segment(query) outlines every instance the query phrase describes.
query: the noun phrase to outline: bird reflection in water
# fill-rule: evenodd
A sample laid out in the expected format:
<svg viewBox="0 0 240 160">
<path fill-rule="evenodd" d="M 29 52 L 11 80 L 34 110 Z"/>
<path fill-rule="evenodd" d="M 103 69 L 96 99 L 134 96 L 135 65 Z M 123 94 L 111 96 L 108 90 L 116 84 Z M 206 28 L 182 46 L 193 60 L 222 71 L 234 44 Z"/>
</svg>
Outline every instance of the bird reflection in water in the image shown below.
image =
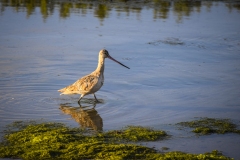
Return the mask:
<svg viewBox="0 0 240 160">
<path fill-rule="evenodd" d="M 96 131 L 102 131 L 103 126 L 103 122 L 102 119 L 98 113 L 95 109 L 96 104 L 93 104 L 93 107 L 87 106 L 73 107 L 68 104 L 61 104 L 60 106 L 60 110 L 65 114 L 71 115 L 72 118 L 78 123 L 79 123 L 82 128 L 86 128 L 95 130 Z"/>
</svg>

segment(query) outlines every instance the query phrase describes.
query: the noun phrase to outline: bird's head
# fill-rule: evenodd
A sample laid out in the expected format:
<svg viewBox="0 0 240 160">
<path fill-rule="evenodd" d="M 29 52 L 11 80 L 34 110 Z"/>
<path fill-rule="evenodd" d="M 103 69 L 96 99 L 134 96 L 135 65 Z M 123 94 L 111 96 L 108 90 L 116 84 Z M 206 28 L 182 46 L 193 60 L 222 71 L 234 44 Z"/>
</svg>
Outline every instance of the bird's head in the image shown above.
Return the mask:
<svg viewBox="0 0 240 160">
<path fill-rule="evenodd" d="M 101 51 L 100 49 L 99 56 L 102 56 L 104 58 L 108 58 L 121 65 L 129 69 L 131 69 L 120 62 L 116 60 L 110 56 L 107 50 L 103 49 Z"/>
<path fill-rule="evenodd" d="M 100 49 L 99 55 L 103 56 L 105 58 L 109 58 L 110 55 L 109 54 L 107 50 L 103 49 L 101 51 Z"/>
</svg>

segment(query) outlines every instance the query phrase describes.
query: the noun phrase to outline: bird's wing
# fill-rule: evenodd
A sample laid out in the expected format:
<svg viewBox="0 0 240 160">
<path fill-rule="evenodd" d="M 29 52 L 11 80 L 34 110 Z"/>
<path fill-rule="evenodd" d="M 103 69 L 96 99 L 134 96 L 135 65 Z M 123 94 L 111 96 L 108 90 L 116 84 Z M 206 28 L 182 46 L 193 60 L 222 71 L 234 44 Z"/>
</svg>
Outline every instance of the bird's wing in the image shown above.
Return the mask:
<svg viewBox="0 0 240 160">
<path fill-rule="evenodd" d="M 98 83 L 98 77 L 90 74 L 91 75 L 88 75 L 80 79 L 76 82 L 74 83 L 76 83 L 80 86 L 78 86 L 79 90 L 87 92 L 91 91 L 94 86 Z"/>
<path fill-rule="evenodd" d="M 98 81 L 98 77 L 95 76 L 90 74 L 90 75 L 85 76 L 81 78 L 72 84 L 62 89 L 58 90 L 58 91 L 63 93 L 61 94 L 82 94 L 86 93 L 91 92 L 91 89 L 95 86 Z"/>
</svg>

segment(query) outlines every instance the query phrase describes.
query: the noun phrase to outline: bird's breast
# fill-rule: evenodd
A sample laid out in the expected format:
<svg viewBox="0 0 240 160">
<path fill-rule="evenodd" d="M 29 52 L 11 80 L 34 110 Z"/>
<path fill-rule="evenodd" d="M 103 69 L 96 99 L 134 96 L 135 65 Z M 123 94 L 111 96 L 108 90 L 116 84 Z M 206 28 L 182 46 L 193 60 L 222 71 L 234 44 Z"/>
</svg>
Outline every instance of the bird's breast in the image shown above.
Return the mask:
<svg viewBox="0 0 240 160">
<path fill-rule="evenodd" d="M 101 88 L 104 83 L 104 77 L 102 73 L 99 77 L 98 84 Z"/>
<path fill-rule="evenodd" d="M 98 91 L 102 86 L 104 82 L 104 76 L 101 74 L 100 74 L 97 79 L 97 82 L 92 89 L 92 93 L 93 91 L 94 93 Z"/>
</svg>

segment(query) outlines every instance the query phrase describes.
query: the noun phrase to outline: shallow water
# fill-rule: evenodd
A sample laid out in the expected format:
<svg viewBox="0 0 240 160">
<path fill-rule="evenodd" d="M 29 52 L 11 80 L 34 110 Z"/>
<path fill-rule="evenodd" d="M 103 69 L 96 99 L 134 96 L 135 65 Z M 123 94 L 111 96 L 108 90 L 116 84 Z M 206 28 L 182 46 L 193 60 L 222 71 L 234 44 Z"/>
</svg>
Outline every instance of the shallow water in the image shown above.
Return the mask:
<svg viewBox="0 0 240 160">
<path fill-rule="evenodd" d="M 239 124 L 240 118 L 240 21 L 240 4 L 236 2 L 193 2 L 152 1 L 147 2 L 139 1 L 124 2 L 122 1 L 104 2 L 53 1 L 47 4 L 42 1 L 34 1 L 28 4 L 16 4 L 1 0 L 0 26 L 0 127 L 17 120 L 40 119 L 63 122 L 73 126 L 90 127 L 94 129 L 99 128 L 104 130 L 119 129 L 127 125 L 136 125 L 149 126 L 159 129 L 166 129 L 169 133 L 177 136 L 171 140 L 147 144 L 158 147 L 168 147 L 172 150 L 180 150 L 195 153 L 199 153 L 218 149 L 228 156 L 236 158 L 240 158 L 239 148 L 240 136 L 232 134 L 199 138 L 189 137 L 189 144 L 181 137 L 183 133 L 168 125 L 183 121 L 191 120 L 195 117 L 230 118 Z M 106 58 L 104 87 L 95 94 L 103 103 L 93 105 L 93 95 L 86 96 L 82 104 L 85 109 L 79 110 L 77 102 L 79 95 L 65 96 L 60 96 L 57 90 L 70 84 L 79 78 L 93 71 L 97 67 L 98 53 L 101 48 L 106 48 L 113 57 L 132 69 L 129 70 Z"/>
</svg>

